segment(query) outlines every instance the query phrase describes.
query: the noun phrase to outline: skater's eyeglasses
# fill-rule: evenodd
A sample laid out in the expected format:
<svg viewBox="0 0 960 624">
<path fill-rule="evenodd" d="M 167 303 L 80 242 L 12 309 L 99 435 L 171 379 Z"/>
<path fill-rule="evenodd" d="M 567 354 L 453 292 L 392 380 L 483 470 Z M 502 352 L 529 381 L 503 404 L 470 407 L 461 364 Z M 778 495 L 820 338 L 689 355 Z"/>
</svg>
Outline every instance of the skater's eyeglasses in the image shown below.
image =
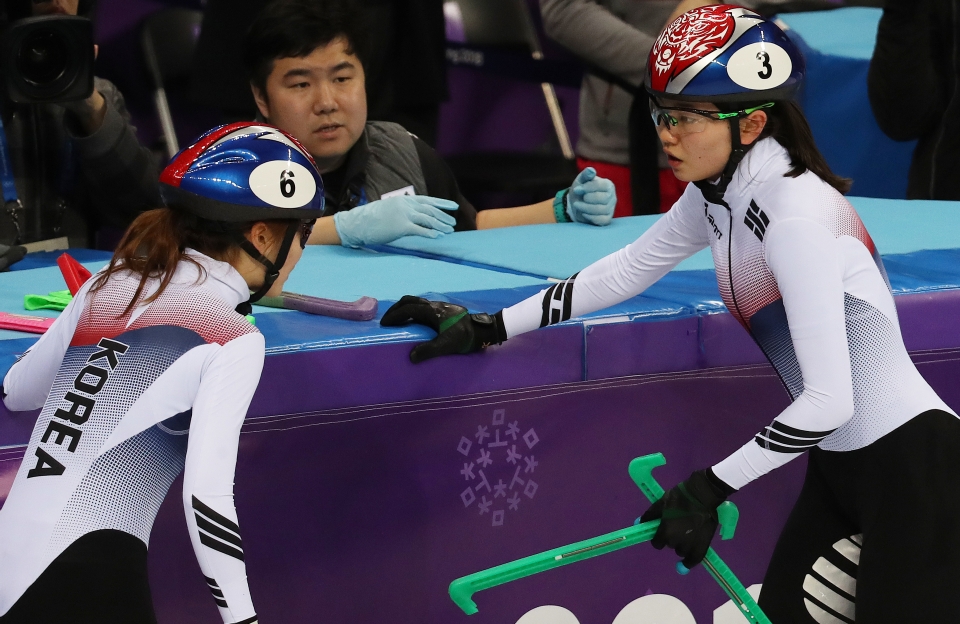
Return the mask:
<svg viewBox="0 0 960 624">
<path fill-rule="evenodd" d="M 681 136 L 703 132 L 706 128 L 708 120 L 718 121 L 735 117 L 744 117 L 756 111 L 774 106 L 772 102 L 734 112 L 707 111 L 700 109 L 680 107 L 661 107 L 651 98 L 650 105 L 651 118 L 658 129 L 662 123 L 672 135 Z"/>
</svg>

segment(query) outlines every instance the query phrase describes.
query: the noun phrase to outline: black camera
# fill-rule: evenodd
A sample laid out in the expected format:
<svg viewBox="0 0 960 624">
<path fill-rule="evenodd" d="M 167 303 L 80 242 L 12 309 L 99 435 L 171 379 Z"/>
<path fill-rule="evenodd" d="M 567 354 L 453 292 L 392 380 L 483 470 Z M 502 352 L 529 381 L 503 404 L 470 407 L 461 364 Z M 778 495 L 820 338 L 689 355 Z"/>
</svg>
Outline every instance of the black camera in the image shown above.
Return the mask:
<svg viewBox="0 0 960 624">
<path fill-rule="evenodd" d="M 4 33 L 0 45 L 0 64 L 8 98 L 15 103 L 58 103 L 85 99 L 92 94 L 94 86 L 94 50 L 92 22 L 85 17 L 53 15 L 21 19 L 11 23 Z"/>
</svg>

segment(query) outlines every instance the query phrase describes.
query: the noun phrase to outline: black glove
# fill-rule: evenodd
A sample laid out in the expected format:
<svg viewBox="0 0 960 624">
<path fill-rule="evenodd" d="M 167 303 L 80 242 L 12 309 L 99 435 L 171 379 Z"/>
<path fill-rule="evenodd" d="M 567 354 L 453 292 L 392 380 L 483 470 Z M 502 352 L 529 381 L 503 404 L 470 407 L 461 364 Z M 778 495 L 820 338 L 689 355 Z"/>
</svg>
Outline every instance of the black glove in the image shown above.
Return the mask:
<svg viewBox="0 0 960 624">
<path fill-rule="evenodd" d="M 463 354 L 479 351 L 492 344 L 499 344 L 507 339 L 500 314 L 468 314 L 467 309 L 461 306 L 408 295 L 403 297 L 386 311 L 381 320 L 381 326 L 397 326 L 412 322 L 428 326 L 438 332 L 438 336 L 432 340 L 417 345 L 410 353 L 411 362 L 416 363 L 442 355 Z"/>
<path fill-rule="evenodd" d="M 705 556 L 718 526 L 717 508 L 734 490 L 716 476 L 711 469 L 695 471 L 688 479 L 668 491 L 641 516 L 641 522 L 646 522 L 660 518 L 661 522 L 651 544 L 658 549 L 668 546 L 683 558 L 683 565 L 689 569 L 700 563 Z"/>
</svg>

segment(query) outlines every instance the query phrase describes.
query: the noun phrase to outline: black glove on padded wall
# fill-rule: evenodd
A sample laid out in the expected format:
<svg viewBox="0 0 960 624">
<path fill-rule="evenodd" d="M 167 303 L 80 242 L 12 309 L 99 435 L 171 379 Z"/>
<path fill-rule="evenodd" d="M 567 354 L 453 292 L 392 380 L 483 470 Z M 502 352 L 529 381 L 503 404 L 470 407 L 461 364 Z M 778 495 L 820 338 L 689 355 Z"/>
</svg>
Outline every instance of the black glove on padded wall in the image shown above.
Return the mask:
<svg viewBox="0 0 960 624">
<path fill-rule="evenodd" d="M 428 326 L 438 332 L 438 336 L 432 340 L 417 345 L 410 353 L 411 362 L 416 363 L 442 355 L 461 354 L 476 352 L 492 344 L 499 344 L 507 339 L 499 311 L 496 315 L 482 314 L 470 314 L 463 306 L 406 295 L 385 312 L 381 320 L 381 326 L 397 326 L 412 322 Z"/>
<path fill-rule="evenodd" d="M 669 545 L 683 559 L 683 565 L 689 569 L 698 564 L 705 556 L 718 526 L 717 508 L 734 490 L 713 474 L 711 469 L 695 471 L 688 479 L 668 491 L 641 516 L 641 523 L 659 519 L 661 523 L 651 543 L 657 550 Z"/>
</svg>

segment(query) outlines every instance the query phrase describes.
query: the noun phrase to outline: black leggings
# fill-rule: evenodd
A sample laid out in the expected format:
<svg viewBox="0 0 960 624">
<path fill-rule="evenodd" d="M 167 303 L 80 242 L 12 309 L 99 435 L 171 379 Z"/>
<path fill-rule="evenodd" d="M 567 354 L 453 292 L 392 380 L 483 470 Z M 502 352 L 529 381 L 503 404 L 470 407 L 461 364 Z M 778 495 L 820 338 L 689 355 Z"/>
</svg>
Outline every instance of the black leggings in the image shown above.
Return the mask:
<svg viewBox="0 0 960 624">
<path fill-rule="evenodd" d="M 131 535 L 117 530 L 101 530 L 84 535 L 60 554 L 0 620 L 0 624 L 156 624 L 149 587 L 147 568 L 147 549 L 143 542 Z"/>
<path fill-rule="evenodd" d="M 936 409 L 923 413 L 867 447 L 849 452 L 811 451 L 803 489 L 779 539 L 763 583 L 759 604 L 774 624 L 840 624 L 855 621 L 860 624 L 923 622 L 960 622 L 960 419 Z"/>
</svg>

